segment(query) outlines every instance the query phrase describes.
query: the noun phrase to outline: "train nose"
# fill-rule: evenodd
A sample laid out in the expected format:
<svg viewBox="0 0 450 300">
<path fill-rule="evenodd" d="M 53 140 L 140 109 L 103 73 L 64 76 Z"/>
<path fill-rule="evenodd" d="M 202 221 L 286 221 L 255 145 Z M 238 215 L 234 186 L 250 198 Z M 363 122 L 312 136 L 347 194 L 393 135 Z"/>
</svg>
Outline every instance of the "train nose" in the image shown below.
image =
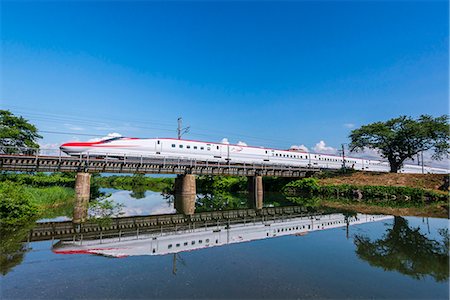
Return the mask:
<svg viewBox="0 0 450 300">
<path fill-rule="evenodd" d="M 85 146 L 81 144 L 83 143 L 65 143 L 60 146 L 60 150 L 65 153 L 70 155 L 71 154 L 77 154 L 86 150 L 88 148 Z"/>
</svg>

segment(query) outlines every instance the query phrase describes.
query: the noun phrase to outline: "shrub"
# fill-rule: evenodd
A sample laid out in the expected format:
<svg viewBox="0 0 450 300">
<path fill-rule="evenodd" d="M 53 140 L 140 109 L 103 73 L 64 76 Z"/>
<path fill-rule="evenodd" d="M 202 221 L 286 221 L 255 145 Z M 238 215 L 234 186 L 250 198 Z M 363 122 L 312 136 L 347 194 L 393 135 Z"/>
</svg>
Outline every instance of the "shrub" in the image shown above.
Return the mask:
<svg viewBox="0 0 450 300">
<path fill-rule="evenodd" d="M 9 225 L 20 224 L 25 223 L 34 217 L 38 213 L 38 209 L 31 201 L 29 195 L 24 187 L 9 181 L 5 181 L 0 183 L 0 225 Z"/>
</svg>

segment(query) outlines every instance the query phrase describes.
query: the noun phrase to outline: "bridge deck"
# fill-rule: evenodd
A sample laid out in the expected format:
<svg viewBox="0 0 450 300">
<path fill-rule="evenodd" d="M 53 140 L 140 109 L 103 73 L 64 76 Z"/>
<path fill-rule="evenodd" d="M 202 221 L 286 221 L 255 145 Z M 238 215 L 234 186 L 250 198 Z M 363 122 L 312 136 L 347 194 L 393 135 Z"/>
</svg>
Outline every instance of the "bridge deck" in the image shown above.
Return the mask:
<svg viewBox="0 0 450 300">
<path fill-rule="evenodd" d="M 118 159 L 79 157 L 57 156 L 37 156 L 15 155 L 6 155 L 4 154 L 0 156 L 0 170 L 9 171 L 38 172 L 78 172 L 101 173 L 131 173 L 154 174 L 181 174 L 214 175 L 253 176 L 257 175 L 266 176 L 293 177 L 302 177 L 309 173 L 319 172 L 320 168 L 296 167 L 274 164 L 247 164 L 225 163 L 214 161 L 204 161 L 181 159 L 155 158 L 130 158 Z"/>
</svg>

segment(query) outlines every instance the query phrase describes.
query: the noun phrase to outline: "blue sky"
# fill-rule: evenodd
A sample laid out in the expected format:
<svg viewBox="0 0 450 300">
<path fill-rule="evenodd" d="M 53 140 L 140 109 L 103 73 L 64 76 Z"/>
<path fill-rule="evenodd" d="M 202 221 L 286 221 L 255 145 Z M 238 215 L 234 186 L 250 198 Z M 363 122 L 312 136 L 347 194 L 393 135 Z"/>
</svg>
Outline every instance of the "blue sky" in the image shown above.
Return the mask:
<svg viewBox="0 0 450 300">
<path fill-rule="evenodd" d="M 186 138 L 219 141 L 226 136 L 231 142 L 244 141 L 250 144 L 283 148 L 302 144 L 311 149 L 322 140 L 326 146 L 337 147 L 347 141 L 350 129 L 364 124 L 403 115 L 430 114 L 436 116 L 448 113 L 448 79 L 449 11 L 447 1 L 382 1 L 202 2 L 104 1 L 18 2 L 3 0 L 1 14 L 1 106 L 26 117 L 44 131 L 42 144 L 55 144 L 74 139 L 84 140 L 114 132 L 127 136 L 148 137 L 175 137 L 177 116 L 182 116 L 185 124 L 192 127 Z M 68 132 L 68 135 L 54 134 L 47 131 Z"/>
</svg>

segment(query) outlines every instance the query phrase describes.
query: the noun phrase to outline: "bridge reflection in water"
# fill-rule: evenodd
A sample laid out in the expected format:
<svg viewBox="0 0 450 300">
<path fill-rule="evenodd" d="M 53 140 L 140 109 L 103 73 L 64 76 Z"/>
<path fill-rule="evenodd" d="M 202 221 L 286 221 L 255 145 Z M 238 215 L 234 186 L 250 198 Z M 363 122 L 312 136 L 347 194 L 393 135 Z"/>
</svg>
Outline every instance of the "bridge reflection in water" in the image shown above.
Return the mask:
<svg viewBox="0 0 450 300">
<path fill-rule="evenodd" d="M 157 226 L 150 226 L 145 228 L 137 228 L 130 230 L 120 230 L 116 233 L 110 232 L 106 234 L 101 232 L 97 235 L 92 235 L 88 238 L 75 234 L 72 239 L 63 239 L 53 246 L 53 252 L 60 254 L 92 254 L 113 257 L 121 257 L 143 255 L 159 255 L 174 254 L 185 251 L 189 251 L 230 244 L 290 235 L 304 235 L 310 232 L 349 226 L 353 225 L 392 219 L 392 216 L 356 214 L 350 215 L 339 213 L 318 214 L 304 214 L 288 215 L 282 214 L 269 217 L 260 215 L 250 219 L 242 218 L 217 219 L 204 222 L 189 221 L 184 224 L 175 224 L 169 227 Z"/>
</svg>

